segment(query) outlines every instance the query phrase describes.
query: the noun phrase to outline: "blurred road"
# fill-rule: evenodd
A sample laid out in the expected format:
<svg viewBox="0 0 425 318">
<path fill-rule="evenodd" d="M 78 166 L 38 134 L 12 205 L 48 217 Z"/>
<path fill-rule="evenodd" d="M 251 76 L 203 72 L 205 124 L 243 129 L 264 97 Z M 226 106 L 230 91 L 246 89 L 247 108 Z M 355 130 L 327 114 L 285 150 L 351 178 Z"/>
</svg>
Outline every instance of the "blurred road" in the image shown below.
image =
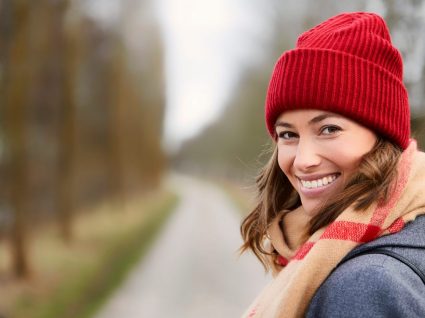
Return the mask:
<svg viewBox="0 0 425 318">
<path fill-rule="evenodd" d="M 240 219 L 235 207 L 229 198 L 216 186 L 199 180 L 181 176 L 173 176 L 170 181 L 170 186 L 180 194 L 180 202 L 176 210 L 164 227 L 162 233 L 143 262 L 136 267 L 123 285 L 99 313 L 96 318 L 200 318 L 231 318 L 240 316 L 270 278 L 266 276 L 260 264 L 250 253 L 238 258 L 236 250 L 241 244 L 239 229 Z"/>
</svg>

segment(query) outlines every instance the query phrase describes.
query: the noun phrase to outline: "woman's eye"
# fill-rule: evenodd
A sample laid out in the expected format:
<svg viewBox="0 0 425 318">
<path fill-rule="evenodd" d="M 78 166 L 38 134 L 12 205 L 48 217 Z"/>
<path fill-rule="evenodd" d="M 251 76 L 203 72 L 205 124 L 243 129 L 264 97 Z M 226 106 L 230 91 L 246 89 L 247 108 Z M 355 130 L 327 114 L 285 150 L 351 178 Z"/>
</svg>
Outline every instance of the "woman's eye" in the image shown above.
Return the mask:
<svg viewBox="0 0 425 318">
<path fill-rule="evenodd" d="M 296 138 L 297 136 L 298 135 L 294 133 L 289 131 L 281 131 L 283 132 L 279 132 L 278 135 L 279 138 L 288 140 L 289 139 Z"/>
<path fill-rule="evenodd" d="M 335 133 L 341 130 L 341 128 L 337 126 L 326 126 L 321 129 L 321 134 L 330 135 Z"/>
</svg>

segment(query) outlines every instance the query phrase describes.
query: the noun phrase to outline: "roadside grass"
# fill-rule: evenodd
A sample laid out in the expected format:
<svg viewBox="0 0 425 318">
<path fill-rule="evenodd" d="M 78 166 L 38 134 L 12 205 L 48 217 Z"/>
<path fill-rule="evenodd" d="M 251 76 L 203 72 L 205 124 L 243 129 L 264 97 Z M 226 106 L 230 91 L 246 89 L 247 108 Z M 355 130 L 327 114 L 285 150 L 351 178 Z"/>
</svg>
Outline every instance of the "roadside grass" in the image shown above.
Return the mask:
<svg viewBox="0 0 425 318">
<path fill-rule="evenodd" d="M 6 242 L 0 242 L 0 313 L 6 317 L 19 318 L 69 318 L 73 317 L 90 318 L 96 312 L 123 280 L 131 268 L 144 256 L 155 237 L 177 203 L 177 195 L 162 192 L 136 199 L 126 205 L 125 209 L 117 210 L 118 206 L 106 204 L 79 214 L 75 224 L 75 239 L 69 246 L 60 240 L 56 228 L 50 225 L 35 233 L 31 242 L 31 258 L 34 271 L 30 281 L 17 281 L 4 274 L 10 265 Z"/>
</svg>

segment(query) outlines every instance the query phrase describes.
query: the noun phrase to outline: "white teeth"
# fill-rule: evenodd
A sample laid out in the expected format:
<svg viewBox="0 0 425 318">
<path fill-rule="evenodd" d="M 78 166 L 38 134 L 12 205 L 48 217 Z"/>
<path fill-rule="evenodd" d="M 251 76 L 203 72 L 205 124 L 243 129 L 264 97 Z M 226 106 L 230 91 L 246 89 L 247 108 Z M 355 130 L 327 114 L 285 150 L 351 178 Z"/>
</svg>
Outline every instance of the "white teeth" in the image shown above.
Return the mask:
<svg viewBox="0 0 425 318">
<path fill-rule="evenodd" d="M 331 175 L 333 176 L 328 176 L 320 179 L 308 181 L 300 180 L 303 186 L 304 187 L 309 189 L 321 187 L 329 184 L 336 180 L 337 176 L 335 175 Z"/>
</svg>

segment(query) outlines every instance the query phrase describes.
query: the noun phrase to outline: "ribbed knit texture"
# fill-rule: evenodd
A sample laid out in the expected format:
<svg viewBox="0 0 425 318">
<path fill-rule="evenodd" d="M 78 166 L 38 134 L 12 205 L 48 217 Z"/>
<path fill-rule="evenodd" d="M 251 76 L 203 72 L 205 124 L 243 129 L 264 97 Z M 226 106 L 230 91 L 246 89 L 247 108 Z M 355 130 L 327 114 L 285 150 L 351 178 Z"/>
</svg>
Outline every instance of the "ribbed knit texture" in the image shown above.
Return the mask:
<svg viewBox="0 0 425 318">
<path fill-rule="evenodd" d="M 402 81 L 403 67 L 401 55 L 392 44 L 388 28 L 382 18 L 372 13 L 358 12 L 354 13 L 344 13 L 329 19 L 301 35 L 298 39 L 295 49 L 285 52 L 278 60 L 272 74 L 266 98 L 265 111 L 267 127 L 271 136 L 275 138 L 275 122 L 281 113 L 288 110 L 303 109 L 318 109 L 338 113 L 354 120 L 394 142 L 404 149 L 408 146 L 410 135 L 410 115 L 407 91 Z"/>
</svg>

